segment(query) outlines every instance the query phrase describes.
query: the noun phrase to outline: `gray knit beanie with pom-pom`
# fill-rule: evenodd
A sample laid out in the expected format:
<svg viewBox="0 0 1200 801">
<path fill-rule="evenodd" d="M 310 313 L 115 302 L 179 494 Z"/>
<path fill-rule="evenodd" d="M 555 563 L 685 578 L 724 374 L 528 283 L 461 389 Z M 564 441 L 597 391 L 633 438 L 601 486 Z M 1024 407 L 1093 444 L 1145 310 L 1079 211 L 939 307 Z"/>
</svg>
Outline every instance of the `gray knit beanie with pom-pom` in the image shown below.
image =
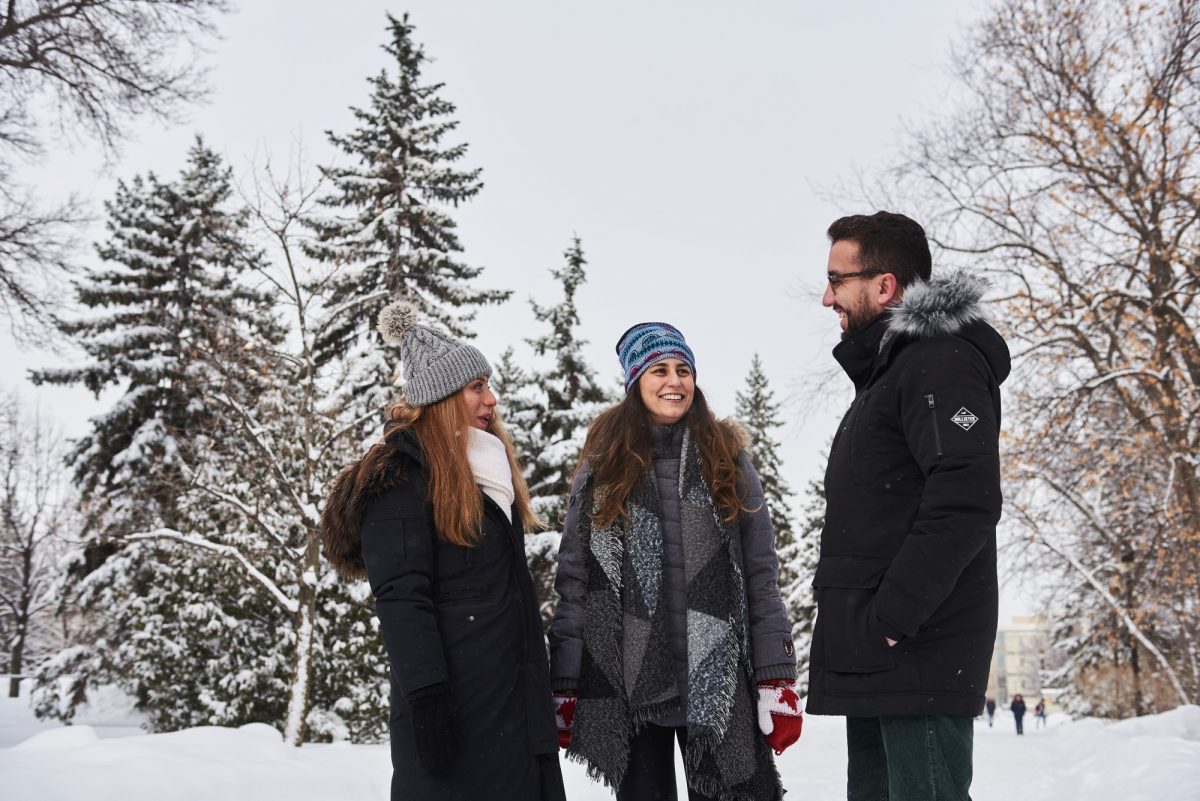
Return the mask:
<svg viewBox="0 0 1200 801">
<path fill-rule="evenodd" d="M 403 368 L 405 399 L 414 406 L 430 405 L 454 394 L 476 378 L 489 377 L 493 371 L 490 364 L 478 349 L 436 329 L 417 323 L 417 309 L 410 302 L 399 300 L 390 304 L 381 311 L 378 321 L 378 329 L 387 343 L 399 346 Z"/>
</svg>

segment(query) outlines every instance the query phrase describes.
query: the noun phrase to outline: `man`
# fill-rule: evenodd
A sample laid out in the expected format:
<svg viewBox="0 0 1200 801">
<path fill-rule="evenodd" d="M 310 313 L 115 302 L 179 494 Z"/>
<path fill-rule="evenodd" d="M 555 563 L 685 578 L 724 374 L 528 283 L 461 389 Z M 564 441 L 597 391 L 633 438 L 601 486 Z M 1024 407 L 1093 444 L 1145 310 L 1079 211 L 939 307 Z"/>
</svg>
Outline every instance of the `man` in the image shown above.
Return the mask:
<svg viewBox="0 0 1200 801">
<path fill-rule="evenodd" d="M 815 578 L 818 612 L 812 643 L 808 713 L 847 716 L 848 796 L 851 801 L 967 799 L 972 773 L 973 720 L 982 711 L 997 622 L 996 527 L 1001 508 L 998 444 L 1001 383 L 1010 371 L 1009 351 L 1000 335 L 984 321 L 980 299 L 986 283 L 961 271 L 931 280 L 931 257 L 923 227 L 901 214 L 880 213 L 839 218 L 827 231 L 831 242 L 823 304 L 841 317 L 842 339 L 833 354 L 855 385 L 856 395 L 834 438 L 825 479 L 827 510 Z"/>
</svg>

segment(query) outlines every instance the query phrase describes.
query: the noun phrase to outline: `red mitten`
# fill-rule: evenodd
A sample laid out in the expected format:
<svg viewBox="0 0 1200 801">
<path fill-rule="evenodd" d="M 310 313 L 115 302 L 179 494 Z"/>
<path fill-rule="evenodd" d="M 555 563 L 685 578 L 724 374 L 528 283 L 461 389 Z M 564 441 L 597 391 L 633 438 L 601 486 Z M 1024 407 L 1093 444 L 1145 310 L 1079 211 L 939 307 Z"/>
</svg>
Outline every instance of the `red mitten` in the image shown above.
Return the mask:
<svg viewBox="0 0 1200 801">
<path fill-rule="evenodd" d="M 576 704 L 576 698 L 573 694 L 569 695 L 557 693 L 552 695 L 558 738 L 559 748 L 566 749 L 570 743 Z"/>
<path fill-rule="evenodd" d="M 758 699 L 757 708 L 758 724 L 767 742 L 777 755 L 782 755 L 783 751 L 798 740 L 801 734 L 803 720 L 798 697 L 794 690 L 792 683 L 781 683 L 763 682 L 758 685 Z"/>
</svg>

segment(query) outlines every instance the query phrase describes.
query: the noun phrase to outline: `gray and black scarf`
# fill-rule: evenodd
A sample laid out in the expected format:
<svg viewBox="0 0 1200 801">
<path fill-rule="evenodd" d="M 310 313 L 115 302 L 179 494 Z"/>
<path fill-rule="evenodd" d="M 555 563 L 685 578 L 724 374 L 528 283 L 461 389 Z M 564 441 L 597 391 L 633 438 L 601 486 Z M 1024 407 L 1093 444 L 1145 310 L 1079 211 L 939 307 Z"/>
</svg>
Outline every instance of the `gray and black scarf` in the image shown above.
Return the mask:
<svg viewBox="0 0 1200 801">
<path fill-rule="evenodd" d="M 587 578 L 582 662 L 574 727 L 568 756 L 586 764 L 589 775 L 616 790 L 626 772 L 632 735 L 651 721 L 679 710 L 681 701 L 667 647 L 667 605 L 663 593 L 664 533 L 658 515 L 658 495 L 652 474 L 648 474 L 626 501 L 626 515 L 607 528 L 593 528 L 589 513 L 598 509 L 594 477 L 588 476 L 581 490 L 579 530 Z M 774 801 L 784 794 L 771 755 L 756 726 L 754 686 L 747 645 L 747 613 L 738 526 L 724 523 L 701 473 L 697 447 L 684 433 L 679 483 L 681 524 L 685 535 L 688 665 L 687 719 L 688 743 L 684 757 L 689 787 L 724 801 Z"/>
</svg>

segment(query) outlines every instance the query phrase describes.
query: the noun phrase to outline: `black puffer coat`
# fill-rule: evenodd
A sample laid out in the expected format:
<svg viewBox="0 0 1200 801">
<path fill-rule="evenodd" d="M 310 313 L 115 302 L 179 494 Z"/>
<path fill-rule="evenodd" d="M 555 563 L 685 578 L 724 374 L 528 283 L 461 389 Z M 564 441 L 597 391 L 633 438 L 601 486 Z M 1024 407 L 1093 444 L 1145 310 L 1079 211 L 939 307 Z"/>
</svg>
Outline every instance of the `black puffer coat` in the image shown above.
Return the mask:
<svg viewBox="0 0 1200 801">
<path fill-rule="evenodd" d="M 1002 505 L 999 468 L 1000 384 L 1010 372 L 1009 352 L 1001 336 L 983 321 L 979 301 L 984 285 L 963 272 L 908 289 L 901 304 L 834 349 L 834 354 L 856 386 L 856 397 L 835 435 L 825 479 L 827 507 L 815 584 L 818 609 L 812 647 L 808 713 L 858 716 L 933 714 L 977 715 L 982 711 L 997 622 L 996 529 Z M 885 635 L 900 641 L 889 649 Z"/>
<path fill-rule="evenodd" d="M 535 593 L 525 559 L 522 534 L 486 495 L 483 538 L 474 549 L 448 544 L 436 534 L 423 475 L 424 457 L 415 439 L 406 432 L 388 439 L 397 446 L 388 475 L 375 483 L 374 497 L 358 498 L 333 514 L 361 515 L 361 554 L 374 597 L 391 671 L 392 799 L 555 801 L 563 797 L 546 653 Z M 455 761 L 448 773 L 431 777 L 418 762 L 407 694 L 438 683 L 448 683 L 454 706 Z"/>
</svg>

